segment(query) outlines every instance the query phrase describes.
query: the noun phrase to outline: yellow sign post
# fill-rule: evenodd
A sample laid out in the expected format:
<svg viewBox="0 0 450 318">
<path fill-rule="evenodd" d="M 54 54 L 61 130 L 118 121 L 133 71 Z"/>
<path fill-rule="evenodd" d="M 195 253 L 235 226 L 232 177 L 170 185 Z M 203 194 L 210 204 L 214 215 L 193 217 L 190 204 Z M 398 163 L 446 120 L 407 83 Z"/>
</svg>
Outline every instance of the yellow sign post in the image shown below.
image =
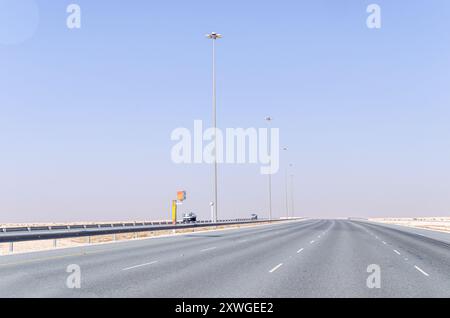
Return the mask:
<svg viewBox="0 0 450 318">
<path fill-rule="evenodd" d="M 177 221 L 177 200 L 172 200 L 172 223 L 175 225 Z"/>
</svg>

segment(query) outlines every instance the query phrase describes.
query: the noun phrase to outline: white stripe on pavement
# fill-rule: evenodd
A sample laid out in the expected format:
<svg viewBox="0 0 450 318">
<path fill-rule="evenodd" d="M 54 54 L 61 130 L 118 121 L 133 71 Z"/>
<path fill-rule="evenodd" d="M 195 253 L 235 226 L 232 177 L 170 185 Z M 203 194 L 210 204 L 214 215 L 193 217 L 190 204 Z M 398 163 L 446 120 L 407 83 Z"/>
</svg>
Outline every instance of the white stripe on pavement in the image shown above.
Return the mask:
<svg viewBox="0 0 450 318">
<path fill-rule="evenodd" d="M 303 251 L 304 248 L 302 248 L 298 250 L 297 253 L 297 254 Z"/>
<path fill-rule="evenodd" d="M 269 273 L 273 273 L 275 271 L 283 265 L 283 263 L 281 263 L 279 264 L 270 270 Z"/>
<path fill-rule="evenodd" d="M 212 248 L 207 248 L 200 251 L 203 252 L 213 250 L 217 248 L 218 247 L 210 247 Z"/>
<path fill-rule="evenodd" d="M 415 270 L 417 270 L 426 276 L 429 276 L 429 274 L 424 271 L 419 267 L 415 265 L 414 267 L 417 269 Z"/>
<path fill-rule="evenodd" d="M 395 250 L 393 250 L 396 254 L 401 255 L 400 252 L 394 249 Z"/>
<path fill-rule="evenodd" d="M 128 267 L 121 270 L 126 271 L 128 270 L 137 268 L 150 265 L 157 263 L 157 261 L 153 261 L 153 262 L 141 264 L 139 265 Z"/>
</svg>

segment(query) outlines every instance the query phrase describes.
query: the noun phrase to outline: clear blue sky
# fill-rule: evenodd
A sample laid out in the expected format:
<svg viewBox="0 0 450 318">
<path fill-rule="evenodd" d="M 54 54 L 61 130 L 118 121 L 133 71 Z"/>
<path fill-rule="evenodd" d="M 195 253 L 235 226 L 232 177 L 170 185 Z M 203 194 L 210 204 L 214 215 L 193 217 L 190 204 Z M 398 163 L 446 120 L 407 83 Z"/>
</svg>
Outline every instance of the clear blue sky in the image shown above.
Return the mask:
<svg viewBox="0 0 450 318">
<path fill-rule="evenodd" d="M 98 220 L 158 219 L 169 217 L 170 201 L 178 190 L 188 190 L 188 199 L 182 210 L 193 210 L 203 218 L 208 217 L 211 194 L 211 167 L 207 165 L 174 165 L 170 159 L 170 132 L 177 127 L 192 127 L 194 118 L 211 122 L 210 42 L 203 36 L 212 30 L 224 34 L 217 47 L 218 79 L 218 114 L 220 127 L 262 127 L 266 114 L 274 117 L 273 125 L 280 128 L 282 144 L 290 147 L 288 157 L 281 160 L 294 163 L 296 214 L 306 216 L 429 216 L 450 215 L 450 2 L 446 0 L 416 1 L 360 0 L 268 1 L 256 0 L 198 1 L 0 0 L 0 222 Z M 220 167 L 219 217 L 247 216 L 251 213 L 267 214 L 267 177 L 259 174 L 259 166 L 251 165 Z M 274 215 L 284 215 L 284 173 L 283 169 L 273 179 Z M 66 26 L 66 6 L 71 3 L 80 4 L 82 11 L 82 29 L 70 31 Z M 371 3 L 380 4 L 382 11 L 382 29 L 373 31 L 366 27 L 366 6 Z"/>
</svg>

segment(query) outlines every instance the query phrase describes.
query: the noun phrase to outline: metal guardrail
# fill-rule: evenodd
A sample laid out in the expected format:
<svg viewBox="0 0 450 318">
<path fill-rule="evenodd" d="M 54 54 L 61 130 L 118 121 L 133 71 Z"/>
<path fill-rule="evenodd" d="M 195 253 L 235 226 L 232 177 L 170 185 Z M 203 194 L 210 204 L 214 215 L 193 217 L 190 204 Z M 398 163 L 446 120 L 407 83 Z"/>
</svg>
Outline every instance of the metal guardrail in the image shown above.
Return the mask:
<svg viewBox="0 0 450 318">
<path fill-rule="evenodd" d="M 236 219 L 232 220 L 222 220 L 215 223 L 208 221 L 198 221 L 194 223 L 185 223 L 177 222 L 177 225 L 167 221 L 157 222 L 142 222 L 122 223 L 100 224 L 72 225 L 42 226 L 0 228 L 0 243 L 8 243 L 26 241 L 43 240 L 82 237 L 127 233 L 148 232 L 166 230 L 176 230 L 199 227 L 208 227 L 226 225 L 253 223 L 268 222 L 268 219 L 261 219 L 257 220 L 247 219 Z M 271 222 L 280 221 L 284 221 L 281 219 L 271 220 Z"/>
</svg>

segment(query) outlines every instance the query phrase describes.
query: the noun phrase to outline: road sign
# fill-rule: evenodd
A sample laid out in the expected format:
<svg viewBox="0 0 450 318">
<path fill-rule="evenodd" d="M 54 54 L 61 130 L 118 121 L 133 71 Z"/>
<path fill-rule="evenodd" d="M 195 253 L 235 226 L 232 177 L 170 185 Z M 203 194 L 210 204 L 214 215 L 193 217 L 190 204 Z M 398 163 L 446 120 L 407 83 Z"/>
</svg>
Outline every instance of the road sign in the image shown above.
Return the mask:
<svg viewBox="0 0 450 318">
<path fill-rule="evenodd" d="M 186 191 L 178 191 L 177 194 L 177 200 L 181 202 L 182 201 L 186 200 Z"/>
<path fill-rule="evenodd" d="M 177 220 L 177 200 L 172 200 L 172 223 L 175 224 L 176 224 Z"/>
</svg>

